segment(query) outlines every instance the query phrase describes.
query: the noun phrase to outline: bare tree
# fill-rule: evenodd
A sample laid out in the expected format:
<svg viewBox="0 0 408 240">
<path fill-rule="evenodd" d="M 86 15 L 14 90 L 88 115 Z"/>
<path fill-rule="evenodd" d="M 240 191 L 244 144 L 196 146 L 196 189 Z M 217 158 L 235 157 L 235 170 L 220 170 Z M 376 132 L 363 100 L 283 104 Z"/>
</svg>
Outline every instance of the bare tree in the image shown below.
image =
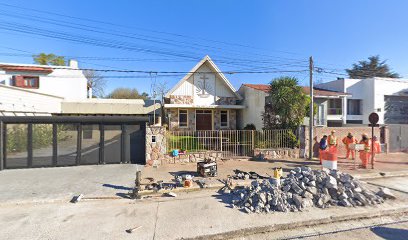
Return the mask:
<svg viewBox="0 0 408 240">
<path fill-rule="evenodd" d="M 83 72 L 88 81 L 88 86 L 92 88 L 92 92 L 94 96 L 99 97 L 103 97 L 104 95 L 104 90 L 106 86 L 106 79 L 98 73 L 92 70 L 84 70 Z"/>
<path fill-rule="evenodd" d="M 158 81 L 156 81 L 152 87 L 154 92 L 160 97 L 160 100 L 163 104 L 164 96 L 167 92 L 169 89 L 168 85 L 168 81 L 164 79 Z"/>
</svg>

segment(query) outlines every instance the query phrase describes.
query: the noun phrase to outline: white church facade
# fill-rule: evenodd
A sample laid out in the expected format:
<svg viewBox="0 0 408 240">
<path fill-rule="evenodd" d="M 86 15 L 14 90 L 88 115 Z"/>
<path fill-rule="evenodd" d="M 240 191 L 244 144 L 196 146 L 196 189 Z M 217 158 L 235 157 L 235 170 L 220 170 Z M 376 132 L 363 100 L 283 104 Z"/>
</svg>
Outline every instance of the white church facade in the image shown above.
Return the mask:
<svg viewBox="0 0 408 240">
<path fill-rule="evenodd" d="M 236 103 L 242 98 L 235 90 L 230 82 L 214 63 L 209 56 L 206 56 L 192 69 L 166 94 L 164 107 L 166 112 L 169 126 L 169 130 L 182 131 L 209 130 L 235 130 L 237 127 L 236 120 L 238 111 L 245 107 Z"/>
</svg>

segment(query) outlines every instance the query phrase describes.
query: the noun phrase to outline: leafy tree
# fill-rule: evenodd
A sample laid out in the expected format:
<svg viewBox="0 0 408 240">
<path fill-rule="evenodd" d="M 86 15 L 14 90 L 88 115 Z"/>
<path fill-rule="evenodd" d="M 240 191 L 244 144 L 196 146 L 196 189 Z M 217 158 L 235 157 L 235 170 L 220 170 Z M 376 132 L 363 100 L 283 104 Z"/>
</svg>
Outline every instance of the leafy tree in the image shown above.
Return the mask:
<svg viewBox="0 0 408 240">
<path fill-rule="evenodd" d="M 58 56 L 54 54 L 50 53 L 51 54 L 41 53 L 37 55 L 33 55 L 33 59 L 34 63 L 43 65 L 47 65 L 62 66 L 66 65 L 66 61 L 64 56 Z"/>
<path fill-rule="evenodd" d="M 351 69 L 345 69 L 348 74 L 350 78 L 359 79 L 370 78 L 375 77 L 398 78 L 400 77 L 399 74 L 391 71 L 387 63 L 386 65 L 386 60 L 382 61 L 380 59 L 379 55 L 375 55 L 377 56 L 369 56 L 368 61 L 364 60 L 360 61 L 356 64 L 353 64 Z"/>
<path fill-rule="evenodd" d="M 83 72 L 88 81 L 88 87 L 89 85 L 92 89 L 92 95 L 96 97 L 103 97 L 104 95 L 104 90 L 106 86 L 106 79 L 98 73 L 92 70 L 84 70 Z"/>
<path fill-rule="evenodd" d="M 143 100 L 149 99 L 148 93 L 144 92 L 141 94 L 139 94 L 138 90 L 134 88 L 115 88 L 107 97 L 107 98 L 118 99 L 145 99 Z"/>
<path fill-rule="evenodd" d="M 296 130 L 303 122 L 305 117 L 308 116 L 308 105 L 310 102 L 309 96 L 303 93 L 302 87 L 298 86 L 298 81 L 296 78 L 288 77 L 281 77 L 273 80 L 270 84 L 270 89 L 269 96 L 265 105 L 265 112 L 262 114 L 264 122 L 264 129 L 289 129 Z"/>
</svg>

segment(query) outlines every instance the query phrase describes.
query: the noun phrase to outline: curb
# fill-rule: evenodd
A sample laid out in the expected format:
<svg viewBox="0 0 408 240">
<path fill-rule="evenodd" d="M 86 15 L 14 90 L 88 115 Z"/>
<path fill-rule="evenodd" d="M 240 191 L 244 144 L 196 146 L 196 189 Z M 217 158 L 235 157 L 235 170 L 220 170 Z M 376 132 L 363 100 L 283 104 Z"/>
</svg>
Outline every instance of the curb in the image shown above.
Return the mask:
<svg viewBox="0 0 408 240">
<path fill-rule="evenodd" d="M 358 179 L 363 180 L 378 179 L 385 178 L 400 177 L 404 177 L 408 176 L 408 171 L 402 171 L 404 172 L 398 171 L 400 172 L 385 172 L 385 176 L 378 175 L 380 174 L 378 173 L 374 173 L 367 176 L 355 175 L 355 177 L 360 178 Z"/>
<path fill-rule="evenodd" d="M 189 238 L 182 238 L 185 240 L 208 240 L 206 239 L 216 240 L 234 238 L 252 235 L 260 233 L 264 233 L 276 231 L 288 230 L 296 228 L 305 227 L 311 227 L 317 225 L 322 225 L 335 223 L 339 222 L 360 220 L 365 219 L 369 219 L 387 216 L 405 215 L 408 214 L 408 207 L 403 207 L 395 209 L 389 210 L 384 210 L 379 212 L 373 213 L 362 213 L 344 216 L 330 217 L 318 219 L 311 222 L 310 220 L 291 223 L 277 224 L 259 227 L 253 227 L 236 230 L 222 233 L 206 235 Z"/>
</svg>

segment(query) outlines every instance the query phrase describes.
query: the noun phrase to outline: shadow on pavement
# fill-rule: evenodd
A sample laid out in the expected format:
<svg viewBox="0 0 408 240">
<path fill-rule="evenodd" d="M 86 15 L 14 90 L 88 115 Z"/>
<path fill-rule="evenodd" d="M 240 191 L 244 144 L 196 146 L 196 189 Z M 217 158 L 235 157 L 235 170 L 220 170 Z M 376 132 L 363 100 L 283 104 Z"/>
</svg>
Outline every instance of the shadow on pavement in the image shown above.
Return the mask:
<svg viewBox="0 0 408 240">
<path fill-rule="evenodd" d="M 125 190 L 129 191 L 134 189 L 132 188 L 118 185 L 106 184 L 101 185 L 104 187 L 112 188 L 118 190 Z"/>
<path fill-rule="evenodd" d="M 408 239 L 408 230 L 404 229 L 393 228 L 383 227 L 373 227 L 375 228 L 371 228 L 371 231 L 381 238 L 388 240 L 404 240 Z"/>
</svg>

